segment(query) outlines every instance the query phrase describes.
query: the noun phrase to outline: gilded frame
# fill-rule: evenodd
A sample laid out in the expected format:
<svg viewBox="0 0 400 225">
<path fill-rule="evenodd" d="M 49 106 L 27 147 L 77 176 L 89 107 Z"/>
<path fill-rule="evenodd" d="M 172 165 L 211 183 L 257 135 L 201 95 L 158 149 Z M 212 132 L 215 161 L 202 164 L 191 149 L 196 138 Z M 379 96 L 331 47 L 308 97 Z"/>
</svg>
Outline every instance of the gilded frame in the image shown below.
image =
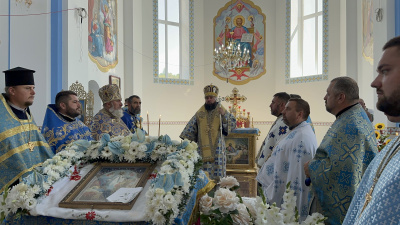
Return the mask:
<svg viewBox="0 0 400 225">
<path fill-rule="evenodd" d="M 256 171 L 255 160 L 255 147 L 256 135 L 252 134 L 242 134 L 232 133 L 225 137 L 226 163 L 226 167 L 227 171 L 254 172 Z"/>
<path fill-rule="evenodd" d="M 109 84 L 116 84 L 119 88 L 121 91 L 121 78 L 113 75 L 110 75 L 109 78 Z"/>
<path fill-rule="evenodd" d="M 257 188 L 256 173 L 228 173 L 227 175 L 235 177 L 239 183 L 239 189 L 236 191 L 243 197 L 256 197 L 257 195 Z"/>
<path fill-rule="evenodd" d="M 64 208 L 78 208 L 101 209 L 109 209 L 130 210 L 133 206 L 136 200 L 141 193 L 138 194 L 134 199 L 127 203 L 117 202 L 109 202 L 105 199 L 119 188 L 126 187 L 144 187 L 148 180 L 149 176 L 156 166 L 156 164 L 144 163 L 99 163 L 99 161 L 63 199 L 59 204 L 59 207 Z M 129 176 L 129 179 L 125 179 L 122 175 L 130 175 L 133 174 L 139 174 L 140 179 L 136 181 Z M 125 181 L 124 183 L 120 182 L 121 180 Z M 120 170 L 125 172 L 119 172 Z M 90 198 L 96 198 L 94 200 Z M 128 182 L 135 181 L 132 183 Z"/>
</svg>

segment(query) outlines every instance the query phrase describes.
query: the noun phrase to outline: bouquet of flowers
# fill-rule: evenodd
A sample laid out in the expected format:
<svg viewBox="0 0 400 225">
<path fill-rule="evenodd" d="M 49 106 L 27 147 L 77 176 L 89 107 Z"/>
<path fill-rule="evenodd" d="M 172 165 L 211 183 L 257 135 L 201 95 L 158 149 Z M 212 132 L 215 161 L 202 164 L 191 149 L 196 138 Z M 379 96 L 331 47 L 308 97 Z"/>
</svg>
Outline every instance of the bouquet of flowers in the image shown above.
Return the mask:
<svg viewBox="0 0 400 225">
<path fill-rule="evenodd" d="M 253 224 L 254 222 L 252 215 L 256 215 L 255 214 L 253 209 L 253 213 L 250 213 L 249 208 L 245 205 L 249 202 L 244 203 L 240 195 L 235 192 L 239 187 L 239 183 L 235 178 L 231 176 L 223 177 L 218 184 L 220 188 L 214 193 L 209 195 L 205 194 L 200 200 L 200 216 L 202 224 Z"/>
<path fill-rule="evenodd" d="M 296 196 L 294 196 L 294 191 L 290 189 L 290 182 L 286 187 L 286 191 L 283 197 L 284 202 L 280 208 L 274 203 L 270 205 L 266 203 L 266 199 L 264 195 L 258 196 L 255 198 L 242 198 L 234 191 L 239 188 L 239 184 L 235 178 L 231 177 L 221 178 L 220 187 L 215 193 L 213 197 L 206 194 L 200 199 L 200 206 L 201 220 L 202 224 L 254 224 L 258 225 L 262 224 L 275 225 L 289 224 L 294 225 L 324 225 L 323 221 L 327 218 L 317 212 L 307 217 L 303 222 L 299 223 L 299 217 L 296 205 Z"/>
<path fill-rule="evenodd" d="M 378 151 L 380 152 L 391 140 L 390 138 L 389 140 L 389 135 L 385 129 L 385 125 L 382 123 L 377 123 L 375 126 L 375 135 L 376 135 Z"/>
</svg>

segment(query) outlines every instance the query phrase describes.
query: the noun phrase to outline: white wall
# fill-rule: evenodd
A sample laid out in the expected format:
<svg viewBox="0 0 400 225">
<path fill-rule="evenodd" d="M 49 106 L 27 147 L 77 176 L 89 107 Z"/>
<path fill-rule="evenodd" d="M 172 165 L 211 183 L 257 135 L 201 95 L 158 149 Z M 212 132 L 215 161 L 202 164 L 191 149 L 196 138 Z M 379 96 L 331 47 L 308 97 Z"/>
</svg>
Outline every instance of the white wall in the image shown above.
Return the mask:
<svg viewBox="0 0 400 225">
<path fill-rule="evenodd" d="M 34 75 L 35 79 L 36 93 L 34 104 L 30 107 L 32 115 L 38 125 L 42 125 L 46 106 L 50 100 L 50 21 L 50 15 L 37 15 L 35 16 L 11 16 L 10 27 L 10 33 L 8 31 L 8 19 L 10 18 L 5 16 L 0 18 L 0 26 L 1 30 L 0 39 L 0 71 L 8 70 L 8 60 L 10 60 L 10 69 L 19 66 L 37 71 Z M 36 14 L 46 12 L 50 12 L 50 1 L 35 1 L 29 8 L 23 3 L 18 4 L 14 1 L 11 1 L 10 10 L 10 15 L 17 15 Z M 4 15 L 8 15 L 8 0 L 0 0 L 0 14 Z M 3 92 L 5 86 L 3 73 L 1 72 L 0 90 Z M 8 48 L 10 45 L 10 54 L 8 54 Z M 10 35 L 10 40 L 8 40 L 8 35 Z"/>
</svg>

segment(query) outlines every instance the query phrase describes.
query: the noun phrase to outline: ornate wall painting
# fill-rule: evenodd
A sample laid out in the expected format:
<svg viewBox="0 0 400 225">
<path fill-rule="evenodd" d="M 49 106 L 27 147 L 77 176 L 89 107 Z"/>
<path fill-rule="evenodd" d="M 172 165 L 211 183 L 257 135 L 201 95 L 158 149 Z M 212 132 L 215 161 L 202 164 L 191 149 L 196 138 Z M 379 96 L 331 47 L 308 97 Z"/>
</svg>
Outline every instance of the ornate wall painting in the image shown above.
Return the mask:
<svg viewBox="0 0 400 225">
<path fill-rule="evenodd" d="M 98 67 L 101 72 L 106 72 L 113 68 L 117 65 L 118 61 L 118 53 L 117 20 L 118 16 L 117 11 L 117 0 L 89 0 L 88 3 L 88 53 L 89 57 Z"/>
<path fill-rule="evenodd" d="M 251 59 L 249 63 L 242 67 L 230 70 L 227 70 L 214 63 L 213 74 L 221 80 L 226 80 L 233 84 L 240 85 L 248 83 L 248 82 L 259 78 L 266 73 L 265 62 L 266 64 L 265 51 L 265 14 L 262 13 L 261 8 L 257 6 L 249 0 L 234 0 L 226 3 L 225 6 L 220 9 L 214 19 L 214 32 L 213 37 L 214 49 L 218 49 L 222 45 L 226 46 L 231 36 L 231 32 L 234 32 L 232 36 L 233 41 L 236 46 L 239 42 L 242 48 L 250 49 L 250 53 Z M 242 27 L 245 29 L 236 29 Z M 248 33 L 252 35 L 244 34 Z"/>
<path fill-rule="evenodd" d="M 373 64 L 373 41 L 374 43 L 373 34 L 373 9 L 372 0 L 363 0 L 362 3 L 362 16 L 363 26 L 362 30 L 363 40 L 363 56 L 367 62 L 368 61 L 372 66 Z"/>
</svg>

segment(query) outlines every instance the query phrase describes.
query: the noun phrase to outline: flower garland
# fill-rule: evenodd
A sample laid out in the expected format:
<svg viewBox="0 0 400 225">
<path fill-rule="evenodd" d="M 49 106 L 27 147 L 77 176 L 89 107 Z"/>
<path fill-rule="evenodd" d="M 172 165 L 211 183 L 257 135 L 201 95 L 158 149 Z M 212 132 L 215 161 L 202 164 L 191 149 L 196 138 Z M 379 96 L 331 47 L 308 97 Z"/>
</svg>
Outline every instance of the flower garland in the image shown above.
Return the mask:
<svg viewBox="0 0 400 225">
<path fill-rule="evenodd" d="M 245 201 L 234 191 L 239 188 L 239 184 L 234 177 L 228 176 L 229 177 L 222 178 L 219 184 L 220 188 L 215 192 L 213 198 L 207 194 L 200 199 L 200 206 L 201 220 L 202 224 L 258 224 L 256 225 L 267 224 L 316 225 L 323 225 L 323 222 L 326 218 L 322 215 L 318 213 L 314 213 L 306 218 L 302 223 L 298 222 L 299 216 L 296 207 L 296 196 L 294 196 L 294 191 L 290 189 L 290 183 L 286 185 L 286 190 L 283 196 L 283 203 L 279 209 L 274 202 L 272 205 L 267 204 L 264 195 L 258 196 L 255 198 L 249 198 Z"/>
<path fill-rule="evenodd" d="M 173 219 L 178 216 L 179 212 L 186 204 L 186 200 L 191 190 L 191 186 L 193 186 L 196 181 L 196 176 L 200 167 L 199 160 L 199 155 L 197 151 L 198 147 L 196 143 L 192 142 L 185 147 L 185 151 L 180 152 L 180 154 L 170 154 L 162 165 L 156 179 L 155 178 L 146 194 L 147 201 L 146 208 L 146 216 L 150 222 L 150 219 L 153 224 L 173 224 Z"/>
<path fill-rule="evenodd" d="M 73 173 L 73 166 L 96 161 L 119 162 L 145 162 L 156 163 L 157 161 L 167 159 L 163 164 L 159 173 L 161 175 L 169 175 L 174 174 L 175 180 L 181 181 L 179 184 L 173 183 L 171 191 L 165 194 L 164 211 L 172 216 L 164 215 L 168 218 L 173 218 L 179 212 L 178 207 L 183 202 L 185 195 L 189 192 L 195 176 L 189 177 L 195 170 L 195 165 L 199 160 L 199 156 L 197 152 L 197 144 L 186 140 L 182 142 L 171 140 L 168 135 L 157 137 L 146 137 L 144 133 L 140 130 L 136 130 L 136 134 L 131 134 L 127 136 L 119 136 L 112 138 L 107 134 L 103 135 L 101 141 L 95 141 L 79 140 L 69 144 L 52 158 L 45 161 L 41 167 L 37 167 L 30 175 L 22 179 L 20 183 L 10 188 L 6 188 L 4 192 L 0 194 L 0 207 L 1 221 L 10 213 L 15 214 L 17 218 L 28 213 L 32 209 L 36 206 L 37 198 L 47 194 L 52 188 L 52 184 L 64 177 L 68 176 Z M 160 181 L 159 174 L 153 181 L 152 188 Z M 154 218 L 159 214 L 152 214 L 148 213 L 148 221 Z M 156 192 L 160 192 L 160 190 L 149 189 L 150 193 Z"/>
</svg>

